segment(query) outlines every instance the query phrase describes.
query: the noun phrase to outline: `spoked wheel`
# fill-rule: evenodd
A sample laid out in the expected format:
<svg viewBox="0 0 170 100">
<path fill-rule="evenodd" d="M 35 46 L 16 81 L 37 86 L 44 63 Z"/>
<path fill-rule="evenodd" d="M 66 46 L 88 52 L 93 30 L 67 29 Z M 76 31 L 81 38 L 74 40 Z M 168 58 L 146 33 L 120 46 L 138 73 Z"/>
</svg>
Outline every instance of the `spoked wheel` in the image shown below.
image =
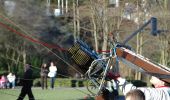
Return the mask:
<svg viewBox="0 0 170 100">
<path fill-rule="evenodd" d="M 99 83 L 97 83 L 97 87 L 91 80 L 88 80 L 86 85 L 87 89 L 91 94 L 93 96 L 97 95 L 97 94 L 99 90 Z"/>
</svg>

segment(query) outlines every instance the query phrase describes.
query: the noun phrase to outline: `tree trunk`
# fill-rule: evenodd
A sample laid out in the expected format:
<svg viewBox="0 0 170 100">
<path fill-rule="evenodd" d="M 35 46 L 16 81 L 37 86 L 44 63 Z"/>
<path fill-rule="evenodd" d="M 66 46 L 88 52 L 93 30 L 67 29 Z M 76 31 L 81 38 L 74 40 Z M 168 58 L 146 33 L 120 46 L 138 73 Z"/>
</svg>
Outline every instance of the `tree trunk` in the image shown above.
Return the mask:
<svg viewBox="0 0 170 100">
<path fill-rule="evenodd" d="M 58 9 L 61 9 L 60 6 L 60 0 L 58 0 Z M 62 10 L 60 10 L 60 11 L 61 11 Z"/>
<path fill-rule="evenodd" d="M 77 3 L 76 8 L 76 15 L 77 27 L 77 36 L 79 40 L 80 34 L 80 21 L 79 8 L 79 0 L 77 0 L 77 1 L 76 5 Z"/>
<path fill-rule="evenodd" d="M 73 37 L 74 35 L 74 40 L 78 39 L 77 38 L 77 34 L 76 36 L 77 32 L 76 21 L 76 7 L 75 0 L 73 0 L 73 25 L 74 31 L 73 35 L 74 33 Z"/>
<path fill-rule="evenodd" d="M 62 14 L 63 16 L 64 12 L 64 0 L 60 0 L 62 1 L 61 4 L 62 8 L 61 6 Z"/>
<path fill-rule="evenodd" d="M 23 63 L 24 67 L 27 62 L 26 59 L 27 54 L 26 53 L 26 49 L 25 45 L 26 43 L 24 41 L 22 51 Z"/>
<path fill-rule="evenodd" d="M 98 35 L 97 33 L 98 29 L 97 31 L 98 27 L 97 29 L 97 22 L 98 24 L 97 19 L 97 17 L 96 19 L 97 15 L 96 12 L 97 14 L 96 10 L 96 6 L 94 6 L 95 4 L 96 3 L 92 0 L 90 0 L 90 2 L 91 14 L 93 29 L 94 38 L 95 46 L 95 50 L 98 51 L 99 50 L 98 37 L 97 39 Z"/>
<path fill-rule="evenodd" d="M 109 34 L 108 29 L 108 23 L 107 19 L 108 21 L 107 10 L 108 10 L 107 7 L 107 3 L 105 0 L 104 5 L 103 9 L 104 7 L 103 12 L 103 26 L 102 24 L 103 28 L 103 41 L 104 39 L 102 49 L 104 51 L 108 50 L 107 49 L 108 44 L 107 46 L 108 43 L 108 32 Z"/>
<path fill-rule="evenodd" d="M 168 60 L 168 51 L 167 53 L 168 49 L 168 40 L 167 36 L 161 35 L 160 36 L 161 48 L 161 52 L 160 63 L 166 66 L 167 66 Z M 168 28 L 167 20 L 166 16 L 168 16 L 167 11 L 168 13 L 168 5 L 167 7 L 168 3 L 168 0 L 164 0 L 164 5 L 162 6 L 164 6 L 162 10 L 163 10 L 163 18 L 164 16 L 163 25 L 164 29 L 167 30 Z"/>
<path fill-rule="evenodd" d="M 66 9 L 66 13 L 68 13 L 68 0 L 66 0 L 66 5 L 65 3 L 66 8 L 64 9 Z"/>
<path fill-rule="evenodd" d="M 94 12 L 95 12 L 93 8 L 91 6 L 92 14 L 91 12 L 93 26 L 93 31 L 95 44 L 95 50 L 98 51 L 98 45 L 97 32 L 97 25 L 96 25 Z"/>
</svg>

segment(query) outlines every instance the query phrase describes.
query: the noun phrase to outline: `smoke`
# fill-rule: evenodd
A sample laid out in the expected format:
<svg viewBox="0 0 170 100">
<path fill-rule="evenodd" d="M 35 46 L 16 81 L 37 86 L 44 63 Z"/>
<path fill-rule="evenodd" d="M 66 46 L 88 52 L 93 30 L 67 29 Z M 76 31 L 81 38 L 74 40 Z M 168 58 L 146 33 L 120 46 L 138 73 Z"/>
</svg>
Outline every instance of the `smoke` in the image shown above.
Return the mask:
<svg viewBox="0 0 170 100">
<path fill-rule="evenodd" d="M 35 37 L 43 41 L 48 43 L 57 44 L 59 43 L 62 44 L 67 42 L 63 41 L 68 39 L 66 38 L 70 38 L 71 33 L 66 29 L 70 29 L 67 25 L 68 21 L 63 18 L 56 18 L 53 14 L 52 16 L 52 11 L 54 11 L 55 10 L 47 6 L 46 1 L 38 0 L 15 0 L 11 1 L 7 0 L 8 1 L 4 1 L 4 9 L 6 16 L 15 22 L 17 24 L 30 35 L 33 37 Z M 51 15 L 47 14 L 47 9 Z M 61 37 L 66 39 L 63 40 L 61 41 Z M 65 37 L 66 35 L 67 37 Z"/>
</svg>

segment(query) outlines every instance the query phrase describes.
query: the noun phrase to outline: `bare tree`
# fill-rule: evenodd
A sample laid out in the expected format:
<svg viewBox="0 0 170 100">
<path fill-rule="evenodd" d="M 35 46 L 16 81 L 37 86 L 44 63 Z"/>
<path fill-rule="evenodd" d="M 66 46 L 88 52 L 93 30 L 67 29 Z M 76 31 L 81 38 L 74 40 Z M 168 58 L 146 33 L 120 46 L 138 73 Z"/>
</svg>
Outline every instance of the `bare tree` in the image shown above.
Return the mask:
<svg viewBox="0 0 170 100">
<path fill-rule="evenodd" d="M 79 8 L 79 0 L 73 0 L 73 20 L 74 34 L 74 40 L 81 38 L 80 37 L 80 21 Z"/>
</svg>

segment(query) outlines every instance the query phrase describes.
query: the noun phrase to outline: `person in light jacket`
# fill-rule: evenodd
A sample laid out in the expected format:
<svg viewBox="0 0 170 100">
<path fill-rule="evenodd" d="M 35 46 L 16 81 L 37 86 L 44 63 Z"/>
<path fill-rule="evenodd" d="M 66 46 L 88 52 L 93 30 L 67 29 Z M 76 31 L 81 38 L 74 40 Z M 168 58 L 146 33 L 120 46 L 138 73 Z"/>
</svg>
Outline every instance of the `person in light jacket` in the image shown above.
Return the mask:
<svg viewBox="0 0 170 100">
<path fill-rule="evenodd" d="M 15 74 L 14 74 L 10 72 L 7 76 L 8 82 L 9 80 L 8 87 L 10 87 L 12 85 L 13 90 L 15 87 L 15 81 L 16 77 Z"/>
<path fill-rule="evenodd" d="M 133 84 L 126 81 L 127 80 L 121 77 L 117 77 L 117 79 L 119 86 L 120 89 L 123 93 L 125 95 L 130 91 L 135 89 L 139 89 L 140 90 L 144 93 L 145 97 L 145 100 L 170 100 L 170 85 L 169 83 L 164 81 L 161 79 L 154 76 L 152 76 L 150 80 L 150 83 L 155 87 L 137 87 L 133 85 Z"/>
<path fill-rule="evenodd" d="M 55 79 L 57 72 L 57 68 L 52 61 L 50 64 L 48 76 L 50 77 L 50 85 L 51 89 L 54 89 Z"/>
</svg>

